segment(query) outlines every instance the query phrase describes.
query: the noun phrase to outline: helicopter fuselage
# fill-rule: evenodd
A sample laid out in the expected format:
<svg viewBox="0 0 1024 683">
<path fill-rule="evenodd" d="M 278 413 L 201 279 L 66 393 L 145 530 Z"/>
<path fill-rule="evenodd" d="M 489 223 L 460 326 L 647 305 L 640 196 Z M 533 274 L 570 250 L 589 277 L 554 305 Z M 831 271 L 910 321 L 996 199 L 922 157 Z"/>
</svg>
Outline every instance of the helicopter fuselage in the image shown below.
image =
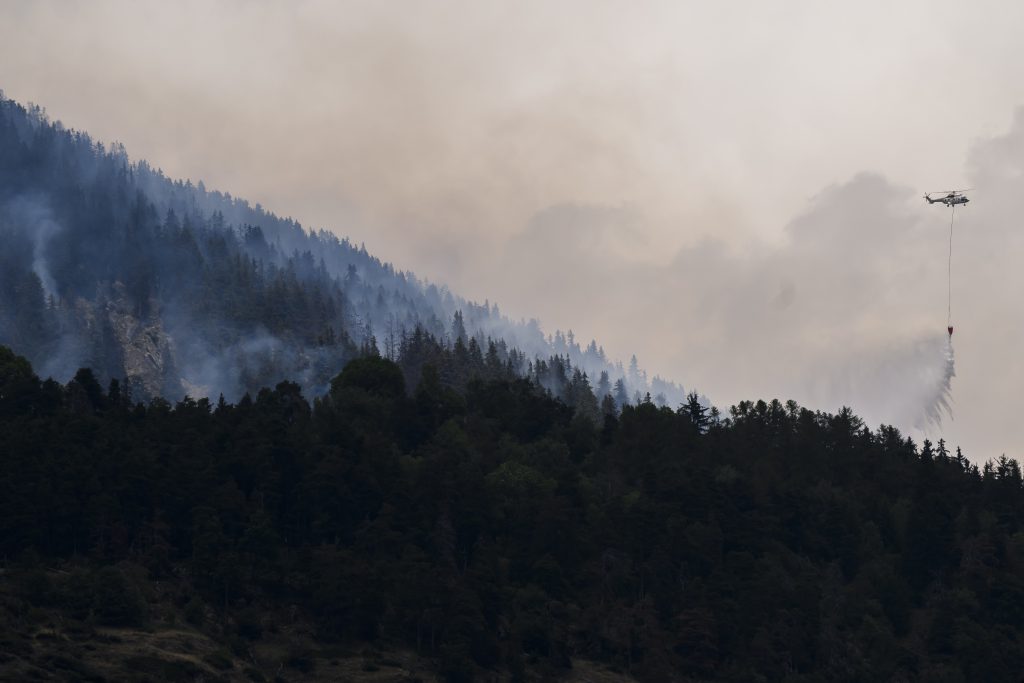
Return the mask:
<svg viewBox="0 0 1024 683">
<path fill-rule="evenodd" d="M 952 207 L 956 205 L 960 205 L 967 204 L 970 200 L 966 197 L 962 195 L 949 195 L 934 199 L 926 195 L 925 198 L 930 204 L 941 203 L 948 207 Z"/>
</svg>

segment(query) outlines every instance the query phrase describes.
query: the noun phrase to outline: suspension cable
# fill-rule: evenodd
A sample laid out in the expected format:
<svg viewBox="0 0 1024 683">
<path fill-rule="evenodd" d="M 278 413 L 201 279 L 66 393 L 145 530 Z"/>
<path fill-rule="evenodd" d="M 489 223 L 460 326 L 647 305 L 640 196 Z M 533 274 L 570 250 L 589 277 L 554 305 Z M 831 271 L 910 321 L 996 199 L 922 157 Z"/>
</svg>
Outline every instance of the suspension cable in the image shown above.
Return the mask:
<svg viewBox="0 0 1024 683">
<path fill-rule="evenodd" d="M 956 206 L 954 203 L 951 208 L 951 215 L 949 239 L 949 248 L 947 270 L 947 284 L 948 288 L 947 299 L 947 325 L 951 326 L 951 265 L 952 249 L 953 227 L 953 223 L 955 215 L 955 210 Z"/>
</svg>

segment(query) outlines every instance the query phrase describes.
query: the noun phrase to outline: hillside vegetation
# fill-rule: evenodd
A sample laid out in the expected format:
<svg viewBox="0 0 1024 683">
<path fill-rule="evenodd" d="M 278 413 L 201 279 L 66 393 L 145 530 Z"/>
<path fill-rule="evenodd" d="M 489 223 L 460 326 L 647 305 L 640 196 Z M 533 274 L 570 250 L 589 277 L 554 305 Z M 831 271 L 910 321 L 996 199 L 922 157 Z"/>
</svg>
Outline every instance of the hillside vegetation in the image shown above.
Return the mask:
<svg viewBox="0 0 1024 683">
<path fill-rule="evenodd" d="M 537 321 L 509 320 L 494 303 L 474 303 L 370 255 L 364 247 L 325 231 L 310 232 L 293 219 L 279 217 L 242 199 L 187 181 L 173 181 L 144 161 L 131 161 L 123 145 L 104 146 L 83 133 L 51 121 L 42 110 L 7 100 L 0 94 L 0 343 L 31 359 L 42 374 L 67 381 L 79 367 L 90 367 L 104 384 L 112 378 L 123 379 L 136 398 L 226 397 L 232 401 L 284 380 L 297 382 L 310 397 L 322 395 L 346 361 L 372 350 L 392 359 L 401 356 L 416 334 L 427 334 L 451 352 L 460 343 L 463 351 L 499 361 L 520 377 L 531 376 L 564 399 L 560 389 L 535 362 L 553 362 L 587 375 L 600 400 L 611 393 L 619 405 L 638 402 L 648 391 L 659 404 L 676 405 L 684 398 L 682 387 L 657 377 L 648 377 L 634 357 L 625 365 L 608 358 L 599 343 L 577 339 L 572 332 L 544 335 Z"/>
<path fill-rule="evenodd" d="M 65 385 L 38 379 L 27 360 L 0 348 L 0 600 L 0 678 L 53 677 L 70 680 L 117 680 L 125 670 L 148 680 L 295 680 L 366 675 L 366 680 L 511 680 L 768 681 L 1019 681 L 1024 670 L 1024 504 L 1020 466 L 1006 457 L 978 468 L 940 442 L 916 445 L 893 428 L 868 429 L 848 409 L 831 415 L 776 401 L 740 403 L 724 417 L 710 414 L 694 396 L 676 410 L 645 400 L 617 411 L 568 406 L 531 380 L 469 371 L 456 383 L 445 381 L 433 362 L 423 362 L 412 385 L 401 365 L 372 354 L 352 360 L 311 403 L 294 383 L 283 382 L 233 403 L 198 400 L 133 402 L 117 381 L 104 389 L 88 369 Z"/>
</svg>

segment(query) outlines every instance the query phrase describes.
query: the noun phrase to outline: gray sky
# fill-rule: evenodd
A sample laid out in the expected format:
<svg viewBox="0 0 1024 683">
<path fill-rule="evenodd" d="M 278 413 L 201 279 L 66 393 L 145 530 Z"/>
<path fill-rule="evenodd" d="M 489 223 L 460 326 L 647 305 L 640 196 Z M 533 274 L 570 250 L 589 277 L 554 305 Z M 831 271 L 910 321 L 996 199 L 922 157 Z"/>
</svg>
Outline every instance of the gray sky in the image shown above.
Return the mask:
<svg viewBox="0 0 1024 683">
<path fill-rule="evenodd" d="M 1024 4 L 1008 2 L 664 2 L 194 2 L 0 2 L 0 85 L 10 98 L 40 103 L 55 117 L 104 141 L 117 140 L 173 177 L 188 177 L 365 243 L 371 252 L 474 298 L 497 300 L 505 312 L 598 339 L 614 357 L 636 353 L 648 369 L 699 389 L 723 406 L 740 399 L 780 396 L 832 411 L 847 402 L 870 420 L 913 424 L 941 362 L 945 322 L 947 212 L 919 201 L 922 191 L 975 185 L 975 202 L 961 214 L 954 247 L 954 418 L 942 431 L 975 459 L 1020 454 L 1024 431 L 1015 402 L 1024 372 L 1015 359 L 1024 343 L 1018 197 L 1024 196 L 1024 119 L 1014 124 L 1015 109 L 1024 102 Z"/>
</svg>

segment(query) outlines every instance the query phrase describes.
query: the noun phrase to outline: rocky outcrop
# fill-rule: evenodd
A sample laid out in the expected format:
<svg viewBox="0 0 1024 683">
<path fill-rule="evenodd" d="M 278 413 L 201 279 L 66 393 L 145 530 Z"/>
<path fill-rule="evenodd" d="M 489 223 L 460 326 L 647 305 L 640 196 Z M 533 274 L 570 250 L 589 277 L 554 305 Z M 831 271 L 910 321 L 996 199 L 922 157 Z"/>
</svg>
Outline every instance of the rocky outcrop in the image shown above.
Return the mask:
<svg viewBox="0 0 1024 683">
<path fill-rule="evenodd" d="M 173 341 L 164 328 L 158 316 L 152 316 L 145 320 L 140 320 L 127 309 L 123 286 L 119 284 L 114 287 L 113 297 L 106 302 L 105 313 L 122 354 L 124 374 L 133 390 L 136 399 L 160 396 L 171 399 L 182 396 L 183 390 L 176 366 Z"/>
</svg>

